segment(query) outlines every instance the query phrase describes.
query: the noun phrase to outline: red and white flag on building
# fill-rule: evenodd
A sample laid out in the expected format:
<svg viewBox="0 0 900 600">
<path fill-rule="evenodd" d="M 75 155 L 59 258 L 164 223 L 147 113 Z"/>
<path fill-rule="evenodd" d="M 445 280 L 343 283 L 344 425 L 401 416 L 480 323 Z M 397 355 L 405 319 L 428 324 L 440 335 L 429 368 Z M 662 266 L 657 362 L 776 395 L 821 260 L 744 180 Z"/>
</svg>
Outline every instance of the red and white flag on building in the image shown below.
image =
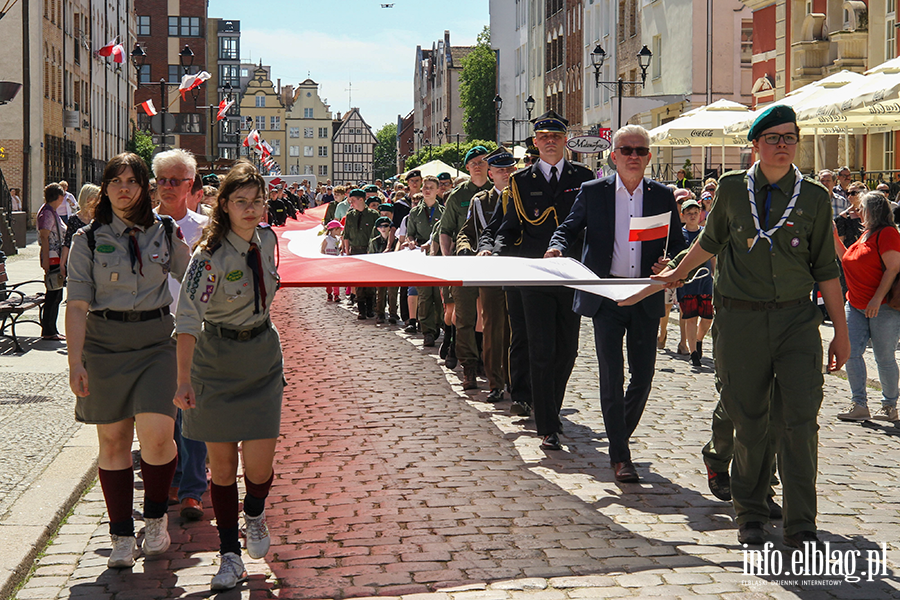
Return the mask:
<svg viewBox="0 0 900 600">
<path fill-rule="evenodd" d="M 185 93 L 199 86 L 212 76 L 206 71 L 202 71 L 194 75 L 185 75 L 182 79 L 179 89 L 183 100 L 185 100 Z"/>
<path fill-rule="evenodd" d="M 100 56 L 105 57 L 112 56 L 115 62 L 120 63 L 124 63 L 125 59 L 125 53 L 124 46 L 118 43 L 118 36 L 105 45 L 96 53 Z"/>
<path fill-rule="evenodd" d="M 258 130 L 254 129 L 255 130 L 251 130 L 243 142 L 243 146 L 251 148 L 255 148 L 259 145 L 260 138 Z"/>
<path fill-rule="evenodd" d="M 261 139 L 260 146 L 263 151 L 263 156 L 269 156 L 273 154 L 274 150 L 271 145 L 270 145 L 265 141 Z"/>
<path fill-rule="evenodd" d="M 668 236 L 671 216 L 671 211 L 662 214 L 645 217 L 632 217 L 630 223 L 629 238 L 629 242 L 646 241 L 661 239 Z"/>
<path fill-rule="evenodd" d="M 141 107 L 148 116 L 154 116 L 158 113 L 154 106 L 152 99 L 148 99 L 148 100 L 140 104 Z"/>
<path fill-rule="evenodd" d="M 218 106 L 218 110 L 216 120 L 219 121 L 225 118 L 227 112 L 234 103 L 234 100 L 228 101 L 225 99 L 223 99 Z"/>
</svg>

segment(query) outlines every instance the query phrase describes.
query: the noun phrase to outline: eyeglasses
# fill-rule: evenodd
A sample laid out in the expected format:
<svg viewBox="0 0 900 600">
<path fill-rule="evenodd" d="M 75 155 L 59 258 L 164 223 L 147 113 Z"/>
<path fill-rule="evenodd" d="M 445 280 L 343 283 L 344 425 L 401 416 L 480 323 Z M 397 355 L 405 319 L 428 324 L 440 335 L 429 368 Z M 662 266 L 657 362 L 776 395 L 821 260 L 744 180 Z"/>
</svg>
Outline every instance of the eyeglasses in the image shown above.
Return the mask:
<svg viewBox="0 0 900 600">
<path fill-rule="evenodd" d="M 838 176 L 839 178 L 844 179 L 848 179 L 852 176 L 851 175 L 850 173 L 839 173 Z"/>
<path fill-rule="evenodd" d="M 378 229 L 385 228 L 389 228 L 390 226 L 390 224 L 382 224 L 377 226 Z"/>
<path fill-rule="evenodd" d="M 856 196 L 860 194 L 860 191 L 858 190 L 854 190 L 849 192 L 848 191 L 848 196 Z"/>
<path fill-rule="evenodd" d="M 260 210 L 265 204 L 264 200 L 259 199 L 251 201 L 242 199 L 238 200 L 229 200 L 238 210 L 244 211 L 248 208 L 252 208 L 255 210 Z"/>
<path fill-rule="evenodd" d="M 799 140 L 799 136 L 795 133 L 778 134 L 774 133 L 761 136 L 764 141 L 769 145 L 777 145 L 783 140 L 784 144 L 789 145 L 796 145 Z"/>
<path fill-rule="evenodd" d="M 194 178 L 179 179 L 171 178 L 157 178 L 157 185 L 164 187 L 176 187 L 186 182 L 190 182 L 194 181 Z"/>
<path fill-rule="evenodd" d="M 647 147 L 639 147 L 621 146 L 623 147 L 616 148 L 615 152 L 624 156 L 630 156 L 635 153 L 640 157 L 644 157 L 648 155 L 651 149 Z"/>
</svg>

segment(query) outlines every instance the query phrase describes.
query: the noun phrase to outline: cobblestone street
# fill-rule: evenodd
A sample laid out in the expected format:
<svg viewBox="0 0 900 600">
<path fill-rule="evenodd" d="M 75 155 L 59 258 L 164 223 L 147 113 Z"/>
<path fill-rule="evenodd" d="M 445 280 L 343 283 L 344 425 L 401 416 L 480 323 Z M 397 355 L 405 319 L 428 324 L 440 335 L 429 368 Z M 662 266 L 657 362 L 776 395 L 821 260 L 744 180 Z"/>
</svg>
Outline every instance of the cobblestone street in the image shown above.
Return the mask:
<svg viewBox="0 0 900 600">
<path fill-rule="evenodd" d="M 828 376 L 820 419 L 819 536 L 845 554 L 854 549 L 862 552 L 854 573 L 866 571 L 865 554 L 885 542 L 888 574 L 853 583 L 841 577 L 747 576 L 730 505 L 717 501 L 708 491 L 700 449 L 709 438 L 710 417 L 716 401 L 711 358 L 705 356 L 701 370 L 671 351 L 677 343 L 677 314 L 670 323 L 669 350 L 659 352 L 653 395 L 631 445 L 642 482 L 618 485 L 609 466 L 597 385 L 597 367 L 590 322 L 583 319 L 580 351 L 563 409 L 563 452 L 542 452 L 532 421 L 508 415 L 509 401 L 494 405 L 484 402 L 487 390 L 463 393 L 460 374 L 441 367 L 436 348 L 422 349 L 420 336 L 407 336 L 396 326 L 377 326 L 330 302 L 319 289 L 281 290 L 273 310 L 282 338 L 288 380 L 275 471 L 267 512 L 273 545 L 265 561 L 244 558 L 251 580 L 221 598 L 342 598 L 376 596 L 421 600 L 563 599 L 635 596 L 702 598 L 900 598 L 900 582 L 895 574 L 900 550 L 900 483 L 896 466 L 900 440 L 900 428 L 885 422 L 841 423 L 835 417 L 849 399 L 847 382 Z M 174 508 L 170 513 L 171 549 L 160 558 L 139 559 L 133 570 L 107 570 L 109 543 L 103 497 L 97 484 L 84 497 L 37 562 L 32 578 L 18 591 L 17 600 L 68 598 L 135 600 L 210 596 L 209 579 L 216 572 L 218 540 L 207 495 L 203 521 L 184 524 Z M 776 549 L 782 548 L 779 521 L 766 527 Z"/>
</svg>

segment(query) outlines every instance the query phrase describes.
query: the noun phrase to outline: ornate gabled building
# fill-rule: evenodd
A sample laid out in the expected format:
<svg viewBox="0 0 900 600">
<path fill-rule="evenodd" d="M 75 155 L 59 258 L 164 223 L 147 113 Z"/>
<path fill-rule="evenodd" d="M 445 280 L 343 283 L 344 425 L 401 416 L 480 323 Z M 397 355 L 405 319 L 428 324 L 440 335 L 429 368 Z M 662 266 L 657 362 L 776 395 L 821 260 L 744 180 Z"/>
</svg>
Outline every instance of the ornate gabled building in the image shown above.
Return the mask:
<svg viewBox="0 0 900 600">
<path fill-rule="evenodd" d="M 289 96 L 289 107 L 286 113 L 286 126 L 287 168 L 284 174 L 309 175 L 316 175 L 319 180 L 323 181 L 331 176 L 332 154 L 332 124 L 333 120 L 329 105 L 324 102 L 319 95 L 319 84 L 309 78 L 297 85 L 296 91 L 286 85 L 284 96 Z"/>
<path fill-rule="evenodd" d="M 272 157 L 284 174 L 288 174 L 285 150 L 285 109 L 280 93 L 270 79 L 267 71 L 260 62 L 253 72 L 253 76 L 248 82 L 241 100 L 240 109 L 242 138 L 253 129 L 259 131 L 260 139 L 265 141 L 273 148 Z M 240 151 L 242 156 L 256 157 L 256 153 L 251 153 L 248 148 L 242 145 Z"/>
<path fill-rule="evenodd" d="M 369 182 L 373 181 L 374 150 L 377 140 L 369 125 L 365 121 L 361 115 L 358 108 L 352 108 L 342 117 L 339 112 L 333 124 L 334 133 L 333 138 L 333 156 L 332 179 L 334 184 L 355 184 L 361 182 Z"/>
</svg>

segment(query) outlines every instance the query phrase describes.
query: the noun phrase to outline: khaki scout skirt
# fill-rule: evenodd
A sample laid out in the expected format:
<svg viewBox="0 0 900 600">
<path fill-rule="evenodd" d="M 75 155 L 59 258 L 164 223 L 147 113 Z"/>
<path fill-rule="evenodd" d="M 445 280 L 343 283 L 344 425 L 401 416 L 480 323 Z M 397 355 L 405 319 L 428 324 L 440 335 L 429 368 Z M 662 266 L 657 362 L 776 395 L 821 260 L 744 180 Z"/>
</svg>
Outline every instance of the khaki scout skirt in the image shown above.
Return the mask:
<svg viewBox="0 0 900 600">
<path fill-rule="evenodd" d="M 270 439 L 279 437 L 282 399 L 284 387 L 283 360 L 278 332 L 273 325 L 268 329 L 247 342 L 222 338 L 204 329 L 201 333 L 195 347 L 191 377 L 196 399 L 196 408 L 182 411 L 182 434 L 189 439 L 206 442 L 234 442 L 259 439 Z"/>
<path fill-rule="evenodd" d="M 87 371 L 89 396 L 76 398 L 75 414 L 77 421 L 92 424 L 109 424 L 131 418 L 140 413 L 159 413 L 175 418 L 177 409 L 172 402 L 176 391 L 176 346 L 172 334 L 174 330 L 174 317 L 169 315 L 143 322 L 120 322 L 89 315 L 87 319 L 83 361 Z"/>
</svg>

